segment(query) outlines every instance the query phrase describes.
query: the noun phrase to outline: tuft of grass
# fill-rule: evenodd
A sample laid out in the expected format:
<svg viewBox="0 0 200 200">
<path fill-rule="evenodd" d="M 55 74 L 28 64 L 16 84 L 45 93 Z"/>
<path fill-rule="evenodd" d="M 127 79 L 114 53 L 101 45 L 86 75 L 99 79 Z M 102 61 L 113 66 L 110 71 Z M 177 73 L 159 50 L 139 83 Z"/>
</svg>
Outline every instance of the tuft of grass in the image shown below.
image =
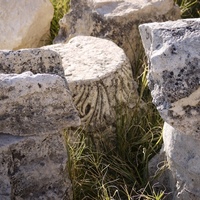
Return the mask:
<svg viewBox="0 0 200 200">
<path fill-rule="evenodd" d="M 196 0 L 175 0 L 175 3 L 180 6 L 181 12 L 181 17 L 184 18 L 196 18 L 200 17 L 200 1 Z"/>
<path fill-rule="evenodd" d="M 54 38 L 58 35 L 59 29 L 60 28 L 59 25 L 59 20 L 69 11 L 70 5 L 70 0 L 50 0 L 54 8 L 54 14 L 53 18 L 51 22 L 50 33 L 50 43 L 52 43 Z"/>
<path fill-rule="evenodd" d="M 142 100 L 147 105 L 141 109 L 135 108 L 130 115 L 130 109 L 126 115 L 120 116 L 117 122 L 114 144 L 110 145 L 110 143 L 105 140 L 100 138 L 98 147 L 94 144 L 92 136 L 80 129 L 76 131 L 72 138 L 67 130 L 66 132 L 67 144 L 69 157 L 68 166 L 73 187 L 74 200 L 86 199 L 89 200 L 118 200 L 149 199 L 162 200 L 165 194 L 165 191 L 159 190 L 154 190 L 153 186 L 151 186 L 148 174 L 148 162 L 159 150 L 162 144 L 162 137 L 161 135 L 163 122 L 154 106 L 151 102 L 151 97 L 147 85 L 146 75 L 147 73 L 147 68 L 144 64 L 145 70 L 138 78 L 138 82 L 140 82 L 140 96 L 138 100 L 138 107 Z"/>
</svg>

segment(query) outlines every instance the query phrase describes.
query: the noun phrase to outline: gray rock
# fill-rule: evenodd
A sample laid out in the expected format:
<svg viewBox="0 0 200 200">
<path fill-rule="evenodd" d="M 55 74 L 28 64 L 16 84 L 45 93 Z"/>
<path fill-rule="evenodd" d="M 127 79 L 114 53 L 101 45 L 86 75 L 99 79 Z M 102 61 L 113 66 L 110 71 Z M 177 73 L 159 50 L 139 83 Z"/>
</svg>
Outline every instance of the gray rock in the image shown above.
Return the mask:
<svg viewBox="0 0 200 200">
<path fill-rule="evenodd" d="M 61 57 L 55 51 L 40 49 L 23 49 L 16 51 L 0 51 L 0 199 L 5 200 L 13 199 L 20 200 L 27 200 L 50 199 L 55 200 L 59 199 L 72 200 L 72 187 L 69 178 L 66 163 L 68 159 L 67 152 L 65 148 L 65 139 L 62 134 L 64 129 L 73 126 L 77 126 L 81 123 L 78 113 L 73 104 L 71 94 L 64 76 Z"/>
<path fill-rule="evenodd" d="M 17 199 L 29 200 L 48 199 L 56 200 L 60 199 L 64 199 L 69 200 L 72 194 L 70 181 L 67 175 L 66 163 L 67 159 L 67 153 L 63 143 L 64 138 L 62 137 L 60 133 L 56 132 L 51 135 L 41 135 L 29 137 L 15 136 L 8 134 L 0 133 L 0 199 L 4 200 Z"/>
<path fill-rule="evenodd" d="M 67 88 L 66 81 L 58 75 L 42 74 L 37 74 L 35 75 L 30 72 L 25 72 L 21 74 L 0 74 L 0 132 L 7 133 L 14 135 L 28 136 L 33 135 L 38 135 L 44 133 L 54 133 L 68 127 L 75 126 L 79 125 L 79 119 L 78 114 L 76 110 L 73 105 L 72 100 L 71 94 Z"/>
<path fill-rule="evenodd" d="M 30 71 L 35 74 L 40 73 L 58 74 L 59 75 L 63 77 L 64 75 L 64 71 L 62 65 L 62 61 L 60 55 L 53 51 L 49 50 L 40 49 L 34 48 L 36 49 L 22 49 L 15 51 L 3 50 L 5 51 L 0 51 L 0 73 L 4 73 L 6 74 L 11 73 L 15 73 L 19 74 L 26 71 Z"/>
<path fill-rule="evenodd" d="M 162 117 L 166 122 L 163 129 L 164 150 L 166 155 L 170 170 L 173 176 L 169 184 L 173 193 L 173 200 L 187 200 L 189 199 L 196 200 L 200 199 L 200 192 L 199 188 L 200 182 L 200 168 L 199 170 L 200 156 L 199 142 L 200 136 L 200 53 L 200 19 L 187 19 L 185 20 L 179 20 L 175 22 L 156 23 L 144 24 L 139 27 L 145 49 L 149 62 L 149 70 L 148 79 L 153 101 Z"/>
<path fill-rule="evenodd" d="M 190 135 L 186 135 L 183 133 L 175 129 L 171 126 L 169 124 L 165 123 L 163 130 L 164 150 L 166 154 L 168 162 L 170 165 L 170 169 L 173 175 L 174 180 L 170 182 L 173 195 L 173 200 L 200 200 L 200 170 L 199 166 L 200 160 L 200 153 L 199 140 L 198 140 Z"/>
<path fill-rule="evenodd" d="M 103 38 L 109 39 L 116 43 L 120 47 L 124 50 L 126 54 L 132 63 L 134 59 L 137 54 L 142 53 L 138 50 L 142 50 L 140 46 L 141 41 L 138 30 L 138 25 L 142 23 L 155 21 L 159 21 L 174 20 L 180 18 L 180 14 L 179 9 L 175 6 L 173 0 L 162 0 L 164 1 L 157 0 L 148 2 L 143 0 L 137 1 L 124 0 L 120 1 L 116 0 L 108 0 L 104 1 L 100 0 L 71 0 L 71 11 L 63 17 L 60 21 L 60 30 L 58 35 L 54 41 L 54 43 L 66 42 L 73 37 L 79 35 L 93 36 Z"/>
<path fill-rule="evenodd" d="M 117 115 L 120 116 L 129 109 L 132 111 L 138 100 L 137 85 L 135 81 L 133 80 L 131 67 L 129 61 L 124 52 L 124 51 L 111 41 L 104 39 L 97 38 L 89 36 L 78 36 L 73 38 L 66 44 L 58 44 L 45 47 L 45 48 L 53 50 L 57 52 L 61 55 L 66 78 L 74 101 L 74 103 L 80 114 L 82 125 L 84 127 L 89 131 L 93 132 L 97 131 L 98 132 L 103 130 L 116 124 Z"/>
<path fill-rule="evenodd" d="M 23 0 L 19 1 L 13 0 L 6 1 L 4 0 L 0 0 L 0 30 L 1 34 L 0 41 L 0 49 L 7 49 L 11 50 L 23 48 L 39 47 L 44 45 L 46 43 L 49 36 L 50 25 L 53 15 L 54 10 L 52 5 L 50 1 L 48 0 L 43 1 L 39 0 Z"/>
<path fill-rule="evenodd" d="M 200 107 L 199 109 L 200 101 L 200 57 L 199 53 L 200 49 L 200 19 L 188 19 L 186 20 L 179 20 L 175 22 L 157 23 L 144 24 L 140 26 L 141 35 L 145 49 L 149 59 L 149 74 L 148 78 L 150 90 L 153 97 L 153 101 L 164 120 L 178 130 L 185 134 L 192 135 L 199 139 L 200 139 Z"/>
</svg>

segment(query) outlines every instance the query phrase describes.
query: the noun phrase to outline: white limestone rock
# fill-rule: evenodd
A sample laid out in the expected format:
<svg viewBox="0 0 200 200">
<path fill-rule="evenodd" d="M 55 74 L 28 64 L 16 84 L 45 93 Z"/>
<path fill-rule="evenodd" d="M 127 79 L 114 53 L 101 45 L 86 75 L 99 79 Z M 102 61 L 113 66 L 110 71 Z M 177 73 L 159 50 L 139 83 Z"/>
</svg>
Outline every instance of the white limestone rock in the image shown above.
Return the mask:
<svg viewBox="0 0 200 200">
<path fill-rule="evenodd" d="M 186 135 L 182 132 L 175 129 L 171 126 L 165 122 L 163 132 L 164 150 L 166 154 L 170 169 L 173 175 L 174 181 L 172 179 L 170 183 L 173 195 L 173 200 L 199 200 L 200 198 L 200 167 L 199 169 L 200 161 L 200 151 L 199 140 L 198 140 L 190 135 Z"/>
<path fill-rule="evenodd" d="M 14 50 L 24 48 L 39 47 L 44 45 L 47 41 L 49 35 L 50 25 L 53 15 L 54 10 L 52 5 L 49 0 L 22 0 L 18 1 L 14 0 L 0 0 L 0 30 L 1 34 L 0 41 L 0 49 L 5 49 Z"/>
<path fill-rule="evenodd" d="M 64 77 L 64 71 L 62 65 L 62 61 L 60 55 L 54 51 L 50 50 L 46 50 L 38 48 L 34 48 L 32 49 L 21 49 L 16 51 L 12 51 L 6 50 L 0 51 L 0 73 L 4 73 L 7 74 L 11 73 L 15 73 L 19 74 L 28 71 L 30 71 L 35 74 L 40 73 L 56 74 L 61 76 Z"/>
<path fill-rule="evenodd" d="M 200 53 L 200 19 L 188 19 L 186 20 L 179 20 L 175 22 L 153 23 L 140 25 L 140 30 L 145 50 L 149 60 L 149 73 L 148 77 L 149 85 L 153 98 L 153 101 L 162 117 L 166 122 L 182 133 L 195 136 L 196 138 L 200 139 Z"/>
<path fill-rule="evenodd" d="M 72 196 L 71 183 L 67 174 L 66 164 L 67 158 L 67 154 L 61 134 L 55 131 L 54 134 L 48 135 L 41 135 L 38 131 L 38 135 L 29 137 L 15 136 L 8 134 L 0 133 L 0 199 L 4 200 L 17 199 L 30 200 L 46 199 L 50 199 L 55 200 L 62 199 L 71 200 Z"/>
<path fill-rule="evenodd" d="M 145 49 L 149 62 L 149 68 L 148 79 L 153 101 L 165 122 L 163 133 L 164 149 L 170 170 L 172 174 L 173 178 L 169 180 L 173 196 L 169 199 L 178 200 L 187 200 L 189 199 L 196 200 L 200 199 L 200 192 L 199 188 L 200 182 L 200 171 L 199 167 L 200 161 L 200 151 L 199 147 L 200 131 L 200 45 L 200 19 L 186 19 L 173 22 L 156 23 L 144 24 L 139 27 Z"/>
<path fill-rule="evenodd" d="M 0 132 L 7 133 L 14 135 L 26 136 L 42 134 L 43 133 L 53 133 L 57 131 L 63 130 L 65 128 L 79 125 L 79 119 L 78 114 L 76 110 L 73 105 L 72 100 L 71 94 L 67 88 L 66 81 L 58 75 L 44 74 L 37 74 L 35 75 L 30 72 L 25 72 L 21 74 L 0 74 Z"/>
<path fill-rule="evenodd" d="M 47 46 L 45 48 L 53 50 L 57 52 L 61 55 L 65 74 L 73 99 L 74 103 L 80 114 L 82 126 L 92 132 L 102 130 L 116 124 L 117 113 L 121 117 L 127 109 L 133 109 L 138 100 L 137 85 L 135 81 L 133 80 L 131 67 L 129 61 L 124 52 L 124 51 L 111 41 L 104 39 L 97 38 L 89 36 L 78 36 L 73 38 L 66 44 L 60 44 Z"/>
<path fill-rule="evenodd" d="M 143 0 L 141 1 L 135 0 L 71 0 L 71 11 L 63 17 L 60 21 L 60 30 L 58 35 L 54 41 L 54 43 L 65 42 L 75 36 L 80 35 L 94 36 L 102 38 L 110 39 L 123 49 L 132 63 L 139 52 L 136 52 L 142 50 L 140 46 L 141 41 L 138 30 L 138 25 L 142 23 L 156 21 L 176 20 L 176 19 L 180 18 L 180 14 L 179 9 L 175 6 L 173 0 L 155 0 L 151 1 Z"/>
</svg>

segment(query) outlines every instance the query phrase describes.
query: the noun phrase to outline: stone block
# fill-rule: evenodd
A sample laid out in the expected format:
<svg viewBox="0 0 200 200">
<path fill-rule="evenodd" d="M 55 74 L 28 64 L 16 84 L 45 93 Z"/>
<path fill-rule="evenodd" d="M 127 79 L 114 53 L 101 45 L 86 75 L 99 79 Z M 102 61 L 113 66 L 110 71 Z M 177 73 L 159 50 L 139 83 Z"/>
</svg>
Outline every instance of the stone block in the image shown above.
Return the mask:
<svg viewBox="0 0 200 200">
<path fill-rule="evenodd" d="M 174 197 L 170 199 L 177 200 L 181 199 L 182 200 L 189 200 L 187 199 L 196 200 L 200 200 L 200 187 L 199 189 L 200 181 L 200 167 L 199 169 L 200 161 L 200 155 L 199 140 L 198 140 L 190 135 L 186 135 L 183 133 L 175 129 L 171 126 L 165 122 L 163 130 L 164 150 L 167 157 L 167 161 L 168 161 L 173 178 L 170 183 L 171 187 L 171 191 Z"/>
<path fill-rule="evenodd" d="M 164 149 L 173 178 L 170 183 L 173 194 L 173 200 L 187 200 L 189 199 L 196 200 L 200 199 L 200 192 L 199 188 L 200 182 L 200 170 L 199 166 L 200 160 L 200 151 L 199 147 L 200 135 L 200 53 L 200 19 L 186 19 L 173 22 L 155 23 L 144 24 L 139 27 L 143 42 L 144 47 L 149 61 L 149 68 L 148 79 L 153 101 L 165 123 L 163 130 Z"/>
<path fill-rule="evenodd" d="M 151 1 L 139 0 L 121 0 L 123 1 L 115 0 L 71 0 L 71 11 L 63 17 L 60 21 L 60 30 L 58 36 L 55 38 L 54 43 L 66 42 L 73 37 L 79 35 L 93 36 L 97 37 L 104 38 L 111 40 L 124 50 L 130 61 L 134 63 L 136 57 L 140 54 L 142 50 L 141 45 L 141 41 L 138 29 L 138 25 L 147 22 L 158 21 L 175 20 L 180 18 L 180 13 L 178 7 L 174 5 L 174 0 L 157 0 Z"/>
<path fill-rule="evenodd" d="M 140 27 L 141 34 L 145 50 L 149 60 L 149 74 L 148 79 L 153 101 L 163 119 L 177 130 L 185 134 L 192 135 L 199 139 L 200 139 L 200 57 L 199 53 L 200 49 L 200 19 L 186 19 L 173 22 L 142 24 Z"/>
<path fill-rule="evenodd" d="M 13 135 L 24 136 L 38 135 L 44 133 L 53 133 L 56 131 L 60 131 L 68 127 L 75 126 L 79 125 L 79 119 L 77 111 L 74 107 L 72 100 L 71 94 L 67 88 L 66 81 L 58 75 L 44 74 L 37 74 L 35 75 L 30 72 L 25 72 L 21 74 L 0 74 L 0 132 L 9 133 Z"/>
<path fill-rule="evenodd" d="M 24 48 L 38 47 L 42 46 L 47 43 L 47 40 L 49 36 L 50 25 L 53 15 L 54 10 L 52 5 L 49 0 L 22 0 L 18 1 L 14 0 L 0 0 L 0 30 L 1 34 L 0 41 L 0 49 L 4 49 L 13 50 Z"/>
<path fill-rule="evenodd" d="M 63 144 L 64 139 L 60 133 L 56 132 L 54 134 L 48 135 L 41 135 L 28 137 L 24 136 L 12 136 L 14 135 L 0 133 L 0 199 L 5 200 L 15 199 L 20 200 L 27 200 L 50 199 L 52 200 L 65 199 L 67 200 L 72 199 L 71 183 L 67 175 L 66 163 L 67 159 L 67 153 L 65 148 Z"/>
<path fill-rule="evenodd" d="M 0 146 L 0 199 L 5 200 L 13 199 L 20 200 L 27 200 L 50 199 L 55 200 L 59 199 L 72 200 L 72 187 L 69 178 L 66 163 L 68 159 L 67 152 L 65 148 L 65 139 L 63 136 L 63 130 L 69 127 L 80 125 L 80 120 L 78 113 L 73 104 L 71 94 L 64 76 L 61 57 L 55 51 L 40 49 L 22 49 L 17 51 L 10 51 L 8 50 L 0 51 Z"/>
<path fill-rule="evenodd" d="M 64 71 L 62 65 L 62 61 L 60 55 L 55 52 L 56 51 L 47 50 L 36 48 L 32 49 L 21 49 L 16 51 L 12 51 L 6 50 L 0 51 L 0 73 L 11 74 L 15 73 L 18 74 L 28 71 L 30 71 L 35 74 L 40 73 L 56 74 L 61 76 L 64 77 Z"/>
</svg>

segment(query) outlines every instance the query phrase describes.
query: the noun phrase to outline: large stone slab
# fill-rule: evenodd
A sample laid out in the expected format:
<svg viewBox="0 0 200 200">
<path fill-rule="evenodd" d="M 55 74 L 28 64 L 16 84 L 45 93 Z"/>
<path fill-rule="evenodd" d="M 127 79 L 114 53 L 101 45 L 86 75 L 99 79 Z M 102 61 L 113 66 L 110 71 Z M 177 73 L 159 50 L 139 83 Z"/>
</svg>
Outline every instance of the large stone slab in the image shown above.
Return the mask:
<svg viewBox="0 0 200 200">
<path fill-rule="evenodd" d="M 60 30 L 58 35 L 54 41 L 56 43 L 65 42 L 75 36 L 80 35 L 96 36 L 97 37 L 110 39 L 123 49 L 132 63 L 136 55 L 141 54 L 140 39 L 138 29 L 138 25 L 146 22 L 159 21 L 174 20 L 180 18 L 180 14 L 179 9 L 175 6 L 173 0 L 161 0 L 148 1 L 144 0 L 140 1 L 136 0 L 71 0 L 71 11 L 63 17 L 60 21 Z"/>
<path fill-rule="evenodd" d="M 186 19 L 173 22 L 157 23 L 144 24 L 139 26 L 145 50 L 149 61 L 149 70 L 148 79 L 153 101 L 162 117 L 166 121 L 163 132 L 164 149 L 171 172 L 173 176 L 169 184 L 173 193 L 173 200 L 187 200 L 189 199 L 196 200 L 200 199 L 199 183 L 200 177 L 200 171 L 199 167 L 200 157 L 200 150 L 199 146 L 200 136 L 200 53 L 200 19 Z"/>
<path fill-rule="evenodd" d="M 22 0 L 18 1 L 14 0 L 0 0 L 0 30 L 1 34 L 0 41 L 0 49 L 8 49 L 10 50 L 23 48 L 38 47 L 43 46 L 47 41 L 49 35 L 50 25 L 51 21 L 53 17 L 53 6 L 49 0 Z"/>
<path fill-rule="evenodd" d="M 38 135 L 44 133 L 53 133 L 64 129 L 65 128 L 79 125 L 79 119 L 77 111 L 74 107 L 72 100 L 71 94 L 67 88 L 66 81 L 58 75 L 44 74 L 34 74 L 30 72 L 25 72 L 21 74 L 0 74 L 0 132 L 7 133 L 14 135 L 28 136 L 33 135 Z"/>
<path fill-rule="evenodd" d="M 171 126 L 169 124 L 165 123 L 163 130 L 164 150 L 167 157 L 167 160 L 170 165 L 170 169 L 174 179 L 169 182 L 173 194 L 173 198 L 169 199 L 177 200 L 181 199 L 182 200 L 186 200 L 190 199 L 195 200 L 200 200 L 200 190 L 199 186 L 200 184 L 200 171 L 199 167 L 200 163 L 200 155 L 199 140 L 175 129 Z"/>
<path fill-rule="evenodd" d="M 64 71 L 62 65 L 62 61 L 60 55 L 54 51 L 50 50 L 46 50 L 37 48 L 32 48 L 34 49 L 22 49 L 15 51 L 6 50 L 0 51 L 0 73 L 4 73 L 6 74 L 11 73 L 15 73 L 19 74 L 26 71 L 30 71 L 35 74 L 40 73 L 56 74 L 61 76 L 64 77 Z"/>
<path fill-rule="evenodd" d="M 78 113 L 73 104 L 71 94 L 64 76 L 61 57 L 55 52 L 50 50 L 36 49 L 23 49 L 16 51 L 0 51 L 0 146 L 0 199 L 4 200 L 15 199 L 30 199 L 34 200 L 41 199 L 61 199 L 72 200 L 72 187 L 69 178 L 66 163 L 68 159 L 65 147 L 65 138 L 63 138 L 63 130 L 69 127 L 80 125 L 80 120 Z"/>
<path fill-rule="evenodd" d="M 15 136 L 0 133 L 0 199 L 4 200 L 17 199 L 29 200 L 48 199 L 54 200 L 63 199 L 69 200 L 72 199 L 71 183 L 68 177 L 66 168 L 67 154 L 66 150 L 63 144 L 63 138 L 60 133 L 56 132 L 51 135 L 41 135 L 29 137 Z"/>
<path fill-rule="evenodd" d="M 149 74 L 148 78 L 149 82 L 149 86 L 153 97 L 153 101 L 157 108 L 163 119 L 177 130 L 186 134 L 194 136 L 200 140 L 200 82 L 200 57 L 199 53 L 200 49 L 200 19 L 188 19 L 186 20 L 179 20 L 175 22 L 157 23 L 144 24 L 140 26 L 141 35 L 145 49 L 149 59 Z"/>
<path fill-rule="evenodd" d="M 133 109 L 138 100 L 137 85 L 135 81 L 133 80 L 131 67 L 129 61 L 124 52 L 124 51 L 111 41 L 104 39 L 97 38 L 89 36 L 77 36 L 72 39 L 66 44 L 60 44 L 47 46 L 45 48 L 53 50 L 57 52 L 61 55 L 65 74 L 73 99 L 74 103 L 80 114 L 82 125 L 84 127 L 89 131 L 101 131 L 116 124 L 117 115 L 120 116 L 129 109 Z"/>
</svg>

